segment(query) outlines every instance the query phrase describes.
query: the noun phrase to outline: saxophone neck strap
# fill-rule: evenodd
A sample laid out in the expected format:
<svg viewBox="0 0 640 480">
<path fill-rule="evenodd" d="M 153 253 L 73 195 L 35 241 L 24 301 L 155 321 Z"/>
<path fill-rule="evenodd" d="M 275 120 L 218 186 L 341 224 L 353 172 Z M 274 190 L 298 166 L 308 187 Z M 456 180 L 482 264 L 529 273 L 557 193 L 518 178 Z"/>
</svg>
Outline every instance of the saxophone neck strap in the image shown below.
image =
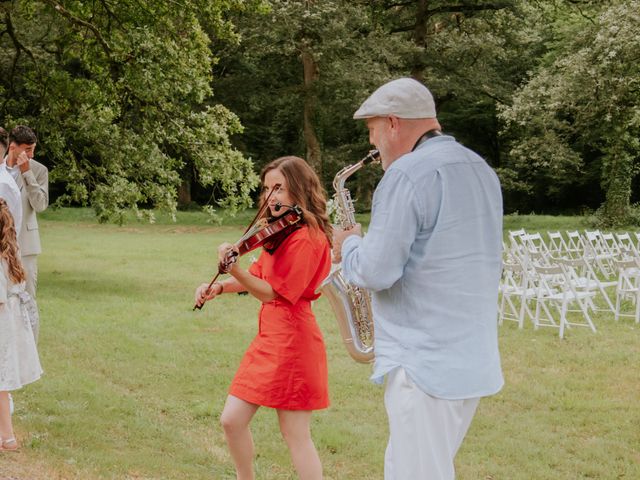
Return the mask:
<svg viewBox="0 0 640 480">
<path fill-rule="evenodd" d="M 431 129 L 421 135 L 416 142 L 413 147 L 411 151 L 413 151 L 420 145 L 429 139 L 434 137 L 441 136 L 443 135 L 440 129 Z"/>
</svg>

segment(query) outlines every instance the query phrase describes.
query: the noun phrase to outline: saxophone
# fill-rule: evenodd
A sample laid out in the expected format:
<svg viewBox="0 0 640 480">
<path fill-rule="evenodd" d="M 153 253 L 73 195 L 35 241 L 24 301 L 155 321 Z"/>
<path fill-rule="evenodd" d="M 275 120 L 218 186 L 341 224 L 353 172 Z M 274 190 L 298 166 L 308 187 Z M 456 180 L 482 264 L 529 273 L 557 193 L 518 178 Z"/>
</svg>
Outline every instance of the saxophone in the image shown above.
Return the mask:
<svg viewBox="0 0 640 480">
<path fill-rule="evenodd" d="M 374 331 L 370 292 L 367 290 L 348 283 L 343 277 L 340 266 L 333 264 L 331 272 L 321 285 L 320 291 L 328 299 L 336 317 L 341 335 L 348 353 L 356 361 L 362 363 L 371 363 L 374 359 Z M 344 187 L 346 179 L 365 165 L 380 161 L 380 155 L 378 150 L 372 150 L 362 160 L 339 171 L 334 178 L 333 184 L 335 191 L 333 198 L 336 204 L 336 215 L 338 225 L 343 229 L 349 229 L 355 225 L 355 211 L 349 190 Z"/>
</svg>

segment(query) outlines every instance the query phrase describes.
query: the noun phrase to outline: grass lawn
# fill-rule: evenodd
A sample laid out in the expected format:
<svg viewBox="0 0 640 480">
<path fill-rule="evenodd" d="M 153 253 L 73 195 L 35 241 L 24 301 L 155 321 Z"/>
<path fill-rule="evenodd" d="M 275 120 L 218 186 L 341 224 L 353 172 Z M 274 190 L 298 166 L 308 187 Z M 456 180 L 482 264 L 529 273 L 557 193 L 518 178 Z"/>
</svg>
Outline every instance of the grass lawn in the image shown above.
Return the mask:
<svg viewBox="0 0 640 480">
<path fill-rule="evenodd" d="M 192 312 L 194 287 L 210 279 L 215 270 L 214 252 L 219 242 L 236 240 L 250 214 L 217 226 L 208 225 L 201 214 L 181 213 L 176 224 L 160 217 L 155 224 L 97 225 L 89 210 L 47 211 L 40 219 L 44 252 L 40 258 L 39 304 L 41 311 L 40 354 L 46 376 L 15 394 L 16 410 L 13 421 L 24 448 L 18 454 L 0 454 L 0 477 L 23 480 L 58 479 L 235 479 L 218 420 L 228 386 L 243 353 L 257 330 L 258 302 L 249 296 L 226 295 L 206 305 L 201 312 Z M 516 324 L 504 324 L 499 333 L 506 385 L 500 394 L 483 400 L 457 459 L 458 479 L 640 479 L 640 326 L 627 319 L 617 322 L 602 312 L 594 317 L 599 332 L 572 328 L 561 341 L 556 330 L 518 330 Z M 381 389 L 368 381 L 370 366 L 353 363 L 342 346 L 336 323 L 326 301 L 321 298 L 314 307 L 328 348 L 331 408 L 314 414 L 313 433 L 328 480 L 381 480 L 387 429 Z M 268 480 L 295 478 L 285 445 L 279 435 L 275 411 L 260 409 L 253 423 L 257 478 Z M 547 230 L 584 228 L 578 217 L 505 217 L 505 229 Z"/>
</svg>

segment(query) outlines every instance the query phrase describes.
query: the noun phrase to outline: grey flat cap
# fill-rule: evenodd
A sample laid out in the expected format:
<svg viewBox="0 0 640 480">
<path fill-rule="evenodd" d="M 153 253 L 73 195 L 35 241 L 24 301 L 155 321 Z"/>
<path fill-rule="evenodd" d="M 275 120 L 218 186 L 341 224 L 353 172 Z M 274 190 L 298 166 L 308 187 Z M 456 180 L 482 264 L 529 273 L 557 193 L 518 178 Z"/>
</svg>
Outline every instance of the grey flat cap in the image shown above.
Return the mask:
<svg viewBox="0 0 640 480">
<path fill-rule="evenodd" d="M 373 117 L 394 115 L 400 118 L 414 119 L 419 118 L 436 118 L 435 102 L 431 93 L 423 84 L 411 78 L 401 78 L 389 82 L 381 86 L 366 100 L 362 104 L 352 118 L 357 119 L 364 119 Z"/>
</svg>

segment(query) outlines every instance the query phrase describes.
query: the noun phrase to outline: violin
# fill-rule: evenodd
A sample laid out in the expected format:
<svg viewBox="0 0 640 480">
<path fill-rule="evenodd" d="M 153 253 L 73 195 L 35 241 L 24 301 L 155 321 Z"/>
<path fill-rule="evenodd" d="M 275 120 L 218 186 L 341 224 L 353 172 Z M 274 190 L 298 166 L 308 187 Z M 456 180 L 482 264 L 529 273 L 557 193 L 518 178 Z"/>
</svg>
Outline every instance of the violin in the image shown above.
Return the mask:
<svg viewBox="0 0 640 480">
<path fill-rule="evenodd" d="M 263 220 L 258 227 L 253 229 L 234 244 L 238 250 L 237 256 L 243 255 L 259 247 L 273 242 L 278 236 L 286 237 L 289 232 L 293 230 L 292 226 L 297 226 L 302 218 L 302 212 L 298 206 L 294 206 L 279 217 L 271 220 L 271 222 Z"/>
<path fill-rule="evenodd" d="M 218 267 L 218 272 L 208 285 L 207 293 L 220 275 L 228 272 L 232 264 L 236 262 L 239 257 L 263 245 L 268 252 L 272 253 L 283 240 L 291 233 L 298 228 L 303 216 L 302 210 L 296 205 L 289 208 L 286 212 L 278 217 L 269 220 L 265 218 L 255 221 L 255 219 L 238 241 L 233 244 L 235 248 L 229 251 L 223 261 L 219 262 Z M 205 304 L 199 305 L 194 305 L 193 310 L 200 310 Z"/>
</svg>

